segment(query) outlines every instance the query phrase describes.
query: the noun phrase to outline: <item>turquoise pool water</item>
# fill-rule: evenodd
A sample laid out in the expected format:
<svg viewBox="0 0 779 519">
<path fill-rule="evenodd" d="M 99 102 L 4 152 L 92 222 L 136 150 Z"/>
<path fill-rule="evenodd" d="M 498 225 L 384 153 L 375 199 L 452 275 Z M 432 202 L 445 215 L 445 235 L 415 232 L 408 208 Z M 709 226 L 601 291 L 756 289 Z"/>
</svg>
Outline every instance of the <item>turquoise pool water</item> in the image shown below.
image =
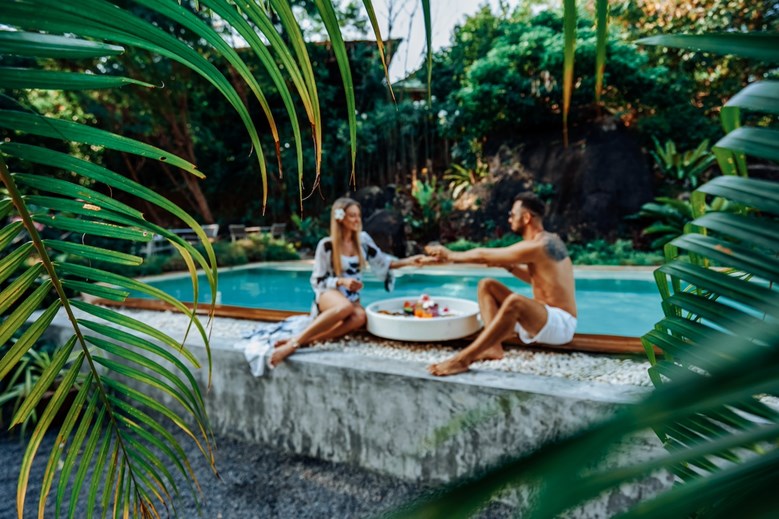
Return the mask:
<svg viewBox="0 0 779 519">
<path fill-rule="evenodd" d="M 630 279 L 608 278 L 609 273 L 593 275 L 590 271 L 586 277 L 577 277 L 576 292 L 578 311 L 578 332 L 639 337 L 651 329 L 662 317 L 659 294 L 654 282 L 648 279 Z M 270 267 L 263 266 L 219 272 L 219 289 L 221 304 L 245 307 L 298 311 L 309 311 L 314 295 L 309 285 L 310 269 L 282 266 Z M 518 293 L 530 296 L 529 286 L 495 268 L 489 271 L 461 269 L 457 272 L 433 273 L 422 270 L 401 272 L 396 281 L 394 293 L 385 293 L 382 283 L 368 275 L 362 294 L 363 305 L 391 297 L 404 297 L 415 298 L 424 293 L 434 296 L 456 297 L 476 300 L 477 281 L 486 274 L 499 279 Z M 193 294 L 189 276 L 146 281 L 182 301 L 192 302 Z M 202 275 L 200 301 L 204 303 L 211 301 L 211 293 Z M 141 297 L 138 293 L 130 297 Z"/>
</svg>

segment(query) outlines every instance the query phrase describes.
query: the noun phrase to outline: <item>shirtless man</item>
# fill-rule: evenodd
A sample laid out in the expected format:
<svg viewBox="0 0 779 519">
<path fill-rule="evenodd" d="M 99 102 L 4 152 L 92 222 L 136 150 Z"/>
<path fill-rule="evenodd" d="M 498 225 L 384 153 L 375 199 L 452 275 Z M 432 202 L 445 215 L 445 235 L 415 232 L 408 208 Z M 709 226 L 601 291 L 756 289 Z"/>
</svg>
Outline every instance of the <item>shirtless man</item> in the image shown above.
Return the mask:
<svg viewBox="0 0 779 519">
<path fill-rule="evenodd" d="M 576 327 L 576 310 L 573 269 L 566 247 L 558 235 L 545 231 L 543 225 L 545 204 L 530 192 L 518 195 L 509 214 L 509 221 L 512 231 L 522 236 L 523 240 L 507 247 L 499 248 L 478 248 L 463 252 L 453 252 L 440 245 L 427 247 L 426 252 L 442 262 L 475 263 L 504 267 L 516 277 L 530 284 L 533 291 L 533 299 L 515 293 L 495 279 L 487 278 L 480 281 L 478 288 L 478 301 L 485 328 L 472 344 L 448 360 L 428 367 L 430 373 L 437 376 L 447 376 L 467 371 L 471 363 L 478 360 L 499 359 L 503 357 L 502 341 L 517 335 L 525 343 L 564 344 L 571 341 Z"/>
</svg>

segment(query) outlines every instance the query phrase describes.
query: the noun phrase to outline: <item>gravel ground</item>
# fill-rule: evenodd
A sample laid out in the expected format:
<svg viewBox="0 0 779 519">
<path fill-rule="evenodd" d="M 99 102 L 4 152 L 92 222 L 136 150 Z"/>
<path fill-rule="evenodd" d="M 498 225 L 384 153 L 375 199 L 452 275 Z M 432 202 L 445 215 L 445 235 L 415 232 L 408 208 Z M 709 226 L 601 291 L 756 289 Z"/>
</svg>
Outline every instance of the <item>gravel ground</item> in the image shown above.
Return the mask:
<svg viewBox="0 0 779 519">
<path fill-rule="evenodd" d="M 508 347 L 504 359 L 496 361 L 486 361 L 474 363 L 471 368 L 531 374 L 542 376 L 552 376 L 581 381 L 589 381 L 621 385 L 652 386 L 647 373 L 650 363 L 642 356 L 628 357 L 612 355 L 545 351 Z M 442 361 L 455 353 L 458 349 L 444 344 L 412 343 L 393 341 L 377 338 L 365 332 L 359 332 L 335 340 L 316 344 L 315 348 L 330 351 L 346 351 L 364 356 L 396 359 L 428 364 Z M 166 312 L 123 310 L 124 313 L 166 332 L 175 338 L 184 333 L 188 320 L 181 314 Z M 213 320 L 212 337 L 241 337 L 249 334 L 263 324 L 256 321 L 224 318 L 217 318 Z"/>
<path fill-rule="evenodd" d="M 355 467 L 280 453 L 268 447 L 226 438 L 217 438 L 217 466 L 221 479 L 216 479 L 198 451 L 179 435 L 179 440 L 188 453 L 203 492 L 199 515 L 197 506 L 190 496 L 184 495 L 176 501 L 177 516 L 186 519 L 200 517 L 211 519 L 338 519 L 375 517 L 394 509 L 429 490 L 408 482 Z M 15 504 L 16 486 L 24 447 L 18 437 L 0 436 L 0 495 L 4 499 L 0 509 L 0 519 L 16 519 Z M 50 434 L 45 439 L 33 468 L 24 517 L 33 517 L 37 508 L 41 477 L 55 435 Z M 512 517 L 514 511 L 505 504 L 493 503 L 478 517 L 498 519 Z M 54 517 L 54 494 L 49 495 L 46 517 Z M 82 498 L 75 516 L 84 518 L 87 502 Z"/>
</svg>

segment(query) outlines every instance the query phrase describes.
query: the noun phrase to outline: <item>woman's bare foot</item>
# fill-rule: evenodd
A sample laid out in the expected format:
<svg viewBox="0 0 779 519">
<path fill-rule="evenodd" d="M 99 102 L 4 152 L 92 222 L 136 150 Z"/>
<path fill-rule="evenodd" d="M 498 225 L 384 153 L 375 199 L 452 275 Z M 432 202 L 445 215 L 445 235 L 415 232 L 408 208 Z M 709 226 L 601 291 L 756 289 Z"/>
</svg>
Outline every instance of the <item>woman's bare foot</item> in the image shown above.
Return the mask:
<svg viewBox="0 0 779 519">
<path fill-rule="evenodd" d="M 469 363 L 460 359 L 456 356 L 440 363 L 428 366 L 428 371 L 435 376 L 448 376 L 464 372 L 469 370 Z"/>
<path fill-rule="evenodd" d="M 287 338 L 280 339 L 275 342 L 273 347 L 275 348 L 279 348 L 287 344 L 291 341 L 293 341 L 298 342 L 292 337 L 285 337 Z"/>
<path fill-rule="evenodd" d="M 296 340 L 288 339 L 284 339 L 277 342 L 271 357 L 270 364 L 274 368 L 277 366 L 298 349 L 299 345 Z"/>
</svg>

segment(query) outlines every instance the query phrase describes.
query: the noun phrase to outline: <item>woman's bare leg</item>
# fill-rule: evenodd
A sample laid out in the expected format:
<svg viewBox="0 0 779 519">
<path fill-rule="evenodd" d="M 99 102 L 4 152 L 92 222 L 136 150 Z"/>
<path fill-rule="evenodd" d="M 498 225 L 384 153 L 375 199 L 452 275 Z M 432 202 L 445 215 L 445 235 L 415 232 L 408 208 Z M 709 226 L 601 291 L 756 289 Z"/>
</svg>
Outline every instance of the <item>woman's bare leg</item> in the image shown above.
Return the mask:
<svg viewBox="0 0 779 519">
<path fill-rule="evenodd" d="M 355 305 L 351 302 L 337 290 L 329 290 L 320 295 L 319 304 L 321 312 L 308 327 L 303 330 L 298 336 L 277 341 L 271 360 L 271 365 L 275 367 L 290 355 L 299 347 L 307 344 L 339 328 L 354 312 Z M 357 327 L 351 322 L 352 329 Z"/>
<path fill-rule="evenodd" d="M 347 318 L 333 326 L 333 327 L 307 340 L 307 344 L 315 342 L 328 340 L 342 336 L 363 326 L 366 321 L 366 315 L 364 309 L 357 303 L 353 303 L 355 309 Z"/>
</svg>

